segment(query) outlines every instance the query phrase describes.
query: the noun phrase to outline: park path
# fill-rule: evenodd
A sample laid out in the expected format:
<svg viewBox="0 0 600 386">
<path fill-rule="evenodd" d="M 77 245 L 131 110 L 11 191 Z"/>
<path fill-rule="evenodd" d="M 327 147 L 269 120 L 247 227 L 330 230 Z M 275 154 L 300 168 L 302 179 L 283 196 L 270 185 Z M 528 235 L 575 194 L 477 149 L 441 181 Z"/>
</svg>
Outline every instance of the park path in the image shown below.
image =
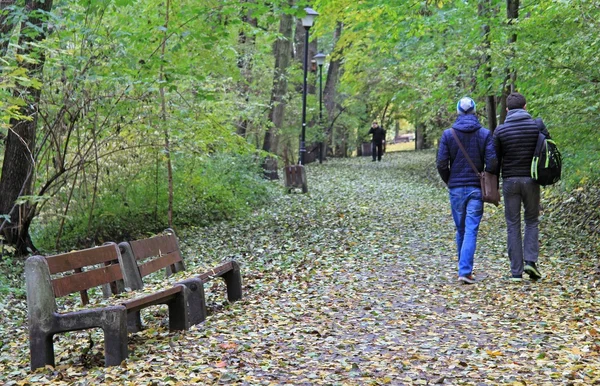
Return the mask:
<svg viewBox="0 0 600 386">
<path fill-rule="evenodd" d="M 578 241 L 542 226 L 542 250 L 541 265 L 547 278 L 537 283 L 527 281 L 516 285 L 506 280 L 508 273 L 502 210 L 486 205 L 475 269 L 489 278 L 473 286 L 457 285 L 453 231 L 445 189 L 439 184 L 432 153 L 402 153 L 389 155 L 380 163 L 373 163 L 367 158 L 337 160 L 321 165 L 308 165 L 310 195 L 285 195 L 241 232 L 235 228 L 230 240 L 243 240 L 234 254 L 255 268 L 248 278 L 248 298 L 241 308 L 229 311 L 244 316 L 239 320 L 216 317 L 205 328 L 228 328 L 234 331 L 215 339 L 227 348 L 209 356 L 228 365 L 222 373 L 236 382 L 252 384 L 482 384 L 592 384 L 600 379 L 599 302 L 595 296 L 597 283 L 591 280 L 593 269 L 577 257 Z M 223 227 L 215 232 L 227 234 Z"/>
<path fill-rule="evenodd" d="M 424 385 L 431 384 L 462 385 L 580 385 L 600 384 L 600 315 L 592 264 L 577 257 L 582 242 L 547 227 L 542 228 L 542 254 L 540 266 L 546 278 L 539 282 L 510 283 L 505 278 L 508 272 L 501 208 L 486 207 L 476 259 L 476 272 L 488 274 L 487 279 L 471 287 L 457 284 L 452 225 L 445 189 L 438 183 L 432 152 L 387 154 L 381 163 L 372 163 L 367 157 L 308 165 L 309 194 L 276 194 L 273 203 L 246 220 L 219 224 L 209 228 L 187 229 L 181 236 L 189 267 L 235 257 L 243 266 L 245 299 L 222 308 L 215 295 L 221 288 L 207 291 L 216 311 L 204 323 L 182 334 L 168 333 L 163 326 L 152 326 L 136 335 L 126 367 L 88 369 L 76 363 L 63 370 L 62 382 L 141 384 L 349 385 Z"/>
</svg>

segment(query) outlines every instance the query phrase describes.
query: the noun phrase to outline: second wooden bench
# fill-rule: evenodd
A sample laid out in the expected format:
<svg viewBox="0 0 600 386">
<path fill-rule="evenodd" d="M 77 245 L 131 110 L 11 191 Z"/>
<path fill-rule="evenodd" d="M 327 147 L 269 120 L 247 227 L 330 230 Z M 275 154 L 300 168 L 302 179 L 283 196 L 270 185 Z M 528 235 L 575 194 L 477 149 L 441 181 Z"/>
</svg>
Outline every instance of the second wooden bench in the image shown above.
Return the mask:
<svg viewBox="0 0 600 386">
<path fill-rule="evenodd" d="M 135 261 L 140 275 L 127 275 L 126 285 L 133 289 L 140 289 L 143 285 L 142 278 L 160 270 L 165 269 L 166 276 L 186 270 L 176 235 L 172 229 L 167 229 L 163 234 L 149 238 L 120 243 L 119 248 L 124 257 L 124 261 Z M 203 284 L 216 277 L 222 278 L 225 282 L 227 289 L 227 300 L 233 302 L 242 298 L 242 284 L 240 268 L 236 261 L 228 261 L 210 270 L 188 279 L 177 282 L 184 285 L 190 289 L 191 295 L 189 302 L 189 316 L 191 324 L 198 324 L 206 319 L 206 302 Z M 141 327 L 138 315 L 135 325 Z"/>
</svg>

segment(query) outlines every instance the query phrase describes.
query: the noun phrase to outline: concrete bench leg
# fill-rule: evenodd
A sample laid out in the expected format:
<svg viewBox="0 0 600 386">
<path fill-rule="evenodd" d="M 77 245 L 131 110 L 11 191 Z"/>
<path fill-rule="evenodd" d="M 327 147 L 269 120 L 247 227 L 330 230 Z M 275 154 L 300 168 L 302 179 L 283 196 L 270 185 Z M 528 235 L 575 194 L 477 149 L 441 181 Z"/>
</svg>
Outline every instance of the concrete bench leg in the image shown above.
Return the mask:
<svg viewBox="0 0 600 386">
<path fill-rule="evenodd" d="M 127 328 L 128 332 L 133 333 L 143 330 L 143 325 L 141 319 L 141 312 L 139 311 L 134 311 L 136 312 L 132 312 L 128 313 L 127 318 Z"/>
<path fill-rule="evenodd" d="M 50 328 L 50 331 L 46 331 L 41 328 L 36 328 L 34 323 L 30 327 L 30 342 L 31 366 L 32 370 L 48 365 L 55 366 L 55 360 L 53 346 L 53 336 L 58 333 L 101 327 L 104 333 L 105 366 L 119 365 L 128 356 L 127 314 L 124 307 L 108 307 L 104 309 L 89 310 L 64 315 L 60 314 L 54 314 L 54 322 Z"/>
<path fill-rule="evenodd" d="M 190 323 L 188 315 L 188 296 L 189 291 L 187 287 L 183 286 L 183 291 L 171 301 L 167 303 L 169 311 L 169 327 L 171 331 L 176 330 L 185 330 L 189 329 Z"/>
<path fill-rule="evenodd" d="M 192 279 L 194 278 L 177 283 L 185 285 L 189 289 L 188 304 L 189 322 L 193 325 L 199 324 L 205 320 L 207 316 L 205 293 L 203 283 L 200 279 Z"/>
<path fill-rule="evenodd" d="M 32 371 L 38 368 L 48 365 L 55 366 L 55 362 L 53 346 L 53 335 L 55 334 L 45 332 L 38 329 L 30 328 L 29 336 L 30 342 L 30 353 L 31 361 L 30 366 Z"/>
<path fill-rule="evenodd" d="M 238 263 L 232 260 L 233 269 L 229 271 L 222 275 L 222 277 L 225 281 L 227 288 L 227 294 L 229 302 L 233 302 L 242 298 L 242 282 L 241 273 Z"/>
<path fill-rule="evenodd" d="M 124 316 L 122 317 L 113 318 L 109 317 L 106 318 L 102 327 L 104 334 L 105 364 L 106 367 L 120 365 L 122 361 L 126 359 L 128 355 L 128 343 L 127 320 Z"/>
</svg>

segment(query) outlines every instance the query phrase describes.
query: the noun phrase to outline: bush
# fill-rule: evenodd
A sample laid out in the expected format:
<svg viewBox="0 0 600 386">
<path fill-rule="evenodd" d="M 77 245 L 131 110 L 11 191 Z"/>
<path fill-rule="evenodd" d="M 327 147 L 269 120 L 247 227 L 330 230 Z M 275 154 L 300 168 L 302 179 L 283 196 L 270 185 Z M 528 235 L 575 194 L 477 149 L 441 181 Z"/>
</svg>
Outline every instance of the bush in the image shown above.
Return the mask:
<svg viewBox="0 0 600 386">
<path fill-rule="evenodd" d="M 189 170 L 185 172 L 187 178 L 178 180 L 176 187 L 176 194 L 179 198 L 174 208 L 177 225 L 205 225 L 215 221 L 230 219 L 247 214 L 252 208 L 267 203 L 270 195 L 269 190 L 270 184 L 261 177 L 263 172 L 258 159 L 253 156 L 244 156 L 224 154 L 216 154 L 207 161 L 200 163 L 196 166 L 193 162 L 185 166 Z"/>
<path fill-rule="evenodd" d="M 271 184 L 262 178 L 262 171 L 258 158 L 250 155 L 224 154 L 216 154 L 201 161 L 196 158 L 183 156 L 173 160 L 174 200 L 173 218 L 174 226 L 204 226 L 216 221 L 235 218 L 246 214 L 252 209 L 269 201 Z M 122 176 L 98 194 L 91 222 L 89 218 L 91 203 L 87 202 L 74 205 L 70 215 L 65 221 L 58 249 L 62 250 L 97 245 L 107 241 L 119 241 L 133 239 L 162 231 L 167 225 L 168 191 L 167 174 L 164 167 L 158 169 L 159 179 L 154 171 L 143 170 L 126 177 Z M 32 237 L 39 250 L 55 251 L 61 216 L 55 214 L 51 216 L 40 216 L 32 228 Z"/>
</svg>

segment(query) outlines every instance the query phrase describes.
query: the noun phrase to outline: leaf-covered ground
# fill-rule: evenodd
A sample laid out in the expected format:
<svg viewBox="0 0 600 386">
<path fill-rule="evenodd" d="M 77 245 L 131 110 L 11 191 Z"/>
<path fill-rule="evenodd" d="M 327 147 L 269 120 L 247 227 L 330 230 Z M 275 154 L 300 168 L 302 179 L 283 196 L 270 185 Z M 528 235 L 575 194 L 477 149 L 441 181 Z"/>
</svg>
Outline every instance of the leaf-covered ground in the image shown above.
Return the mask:
<svg viewBox="0 0 600 386">
<path fill-rule="evenodd" d="M 540 268 L 545 278 L 538 282 L 509 283 L 502 210 L 487 205 L 476 254 L 475 272 L 488 278 L 472 286 L 457 284 L 454 233 L 446 192 L 438 181 L 431 152 L 387 154 L 379 164 L 367 158 L 340 160 L 308 166 L 309 194 L 278 194 L 269 207 L 240 222 L 188 230 L 179 233 L 190 271 L 199 270 L 230 257 L 241 262 L 244 281 L 244 300 L 230 305 L 225 304 L 222 284 L 208 289 L 212 313 L 206 322 L 182 333 L 170 333 L 164 320 L 165 309 L 144 314 L 147 329 L 131 337 L 129 358 L 121 367 L 103 368 L 102 334 L 81 332 L 57 336 L 55 347 L 58 366 L 29 373 L 25 301 L 23 295 L 11 295 L 0 302 L 0 312 L 3 321 L 0 360 L 0 384 L 152 384 L 156 385 L 225 384 L 268 385 L 425 385 L 429 384 L 466 385 L 585 385 L 600 384 L 600 301 L 596 295 L 598 284 L 591 242 L 567 230 L 553 228 L 542 219 Z"/>
</svg>

